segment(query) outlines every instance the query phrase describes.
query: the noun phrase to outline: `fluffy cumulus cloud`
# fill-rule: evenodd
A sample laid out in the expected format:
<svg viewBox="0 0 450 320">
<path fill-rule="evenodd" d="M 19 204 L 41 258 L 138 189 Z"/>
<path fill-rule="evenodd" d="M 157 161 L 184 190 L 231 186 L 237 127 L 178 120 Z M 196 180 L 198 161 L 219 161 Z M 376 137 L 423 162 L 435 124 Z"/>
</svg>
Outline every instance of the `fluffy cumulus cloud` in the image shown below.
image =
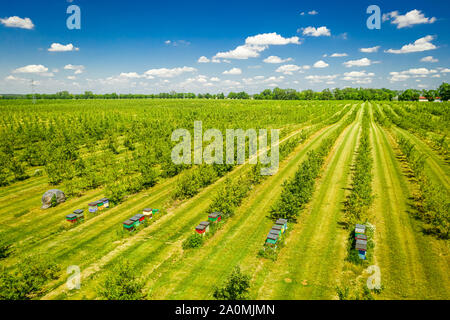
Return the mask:
<svg viewBox="0 0 450 320">
<path fill-rule="evenodd" d="M 433 23 L 437 20 L 435 17 L 429 18 L 425 17 L 425 15 L 419 10 L 415 9 L 408 12 L 404 15 L 401 15 L 396 11 L 384 14 L 382 20 L 385 21 L 391 20 L 391 23 L 397 25 L 398 30 L 399 29 L 407 27 L 411 27 L 418 24 L 429 24 Z"/>
<path fill-rule="evenodd" d="M 77 65 L 67 64 L 69 65 L 65 65 L 64 68 L 65 70 L 69 70 L 74 71 L 75 74 L 80 74 L 84 72 L 85 68 L 83 65 Z"/>
<path fill-rule="evenodd" d="M 34 24 L 30 18 L 21 18 L 17 16 L 14 16 L 10 17 L 1 19 L 0 17 L 0 23 L 7 27 L 16 28 L 28 29 L 29 30 L 34 28 Z"/>
<path fill-rule="evenodd" d="M 328 64 L 322 60 L 317 61 L 316 63 L 314 63 L 313 67 L 316 68 L 325 68 L 329 66 L 329 64 Z"/>
<path fill-rule="evenodd" d="M 252 36 L 247 38 L 245 42 L 248 45 L 266 46 L 273 45 L 279 45 L 296 44 L 300 44 L 299 39 L 299 38 L 295 36 L 290 38 L 285 38 L 278 34 L 274 32 L 273 33 L 257 34 L 259 35 Z"/>
<path fill-rule="evenodd" d="M 415 52 L 419 52 L 433 50 L 437 48 L 438 47 L 431 43 L 431 42 L 434 38 L 433 36 L 429 35 L 426 36 L 415 41 L 414 43 L 405 45 L 400 49 L 390 49 L 385 52 L 396 54 L 402 54 Z"/>
<path fill-rule="evenodd" d="M 379 48 L 381 47 L 379 46 L 373 46 L 375 47 L 364 48 L 360 48 L 359 51 L 365 53 L 373 53 L 378 52 Z"/>
<path fill-rule="evenodd" d="M 224 52 L 218 52 L 214 57 L 214 59 L 222 58 L 225 59 L 243 59 L 254 58 L 259 57 L 260 53 L 266 49 L 264 46 L 263 46 L 241 45 L 232 50 Z"/>
<path fill-rule="evenodd" d="M 28 66 L 21 67 L 14 70 L 13 69 L 13 73 L 32 74 L 36 74 L 36 75 L 52 77 L 54 73 L 48 72 L 48 68 L 42 65 L 26 65 Z"/>
<path fill-rule="evenodd" d="M 310 26 L 303 29 L 303 35 L 308 36 L 318 37 L 323 36 L 331 36 L 331 33 L 329 29 L 325 26 L 324 26 L 317 28 Z"/>
<path fill-rule="evenodd" d="M 266 63 L 274 64 L 278 64 L 288 62 L 293 60 L 294 59 L 290 58 L 283 59 L 277 56 L 270 56 L 263 60 Z"/>
<path fill-rule="evenodd" d="M 184 73 L 188 73 L 195 72 L 198 70 L 196 68 L 190 67 L 185 66 L 183 67 L 179 67 L 170 69 L 168 68 L 151 69 L 145 72 L 144 75 L 147 76 L 163 78 L 170 78 L 178 76 Z"/>
<path fill-rule="evenodd" d="M 438 63 L 436 62 L 440 61 L 432 56 L 427 56 L 423 58 L 419 61 L 423 62 Z"/>
<path fill-rule="evenodd" d="M 136 79 L 141 78 L 144 76 L 137 74 L 139 73 L 133 72 L 130 72 L 126 73 L 121 73 L 119 76 L 119 77 L 123 78 L 132 79 Z"/>
<path fill-rule="evenodd" d="M 334 53 L 329 56 L 331 57 L 345 57 L 349 55 L 346 53 Z"/>
<path fill-rule="evenodd" d="M 65 45 L 58 43 L 52 43 L 48 51 L 53 52 L 62 52 L 77 51 L 80 49 L 71 44 L 72 43 Z"/>
<path fill-rule="evenodd" d="M 301 70 L 301 67 L 296 65 L 290 64 L 285 65 L 281 66 L 276 69 L 276 72 L 282 73 L 288 75 L 292 75 L 293 73 L 298 71 Z"/>
<path fill-rule="evenodd" d="M 239 68 L 232 68 L 232 69 L 224 71 L 223 74 L 228 75 L 238 75 L 242 74 L 242 70 Z"/>
<path fill-rule="evenodd" d="M 411 69 L 399 72 L 390 72 L 390 76 L 392 76 L 388 79 L 392 82 L 396 82 L 403 81 L 407 80 L 411 78 L 415 78 L 431 76 L 437 73 L 437 70 L 430 69 L 424 68 L 411 68 Z"/>
<path fill-rule="evenodd" d="M 201 56 L 198 60 L 197 62 L 200 63 L 208 63 L 210 62 L 210 58 L 209 60 L 206 56 Z"/>
<path fill-rule="evenodd" d="M 343 63 L 346 67 L 358 67 L 369 66 L 373 63 L 370 59 L 366 58 L 363 58 L 355 60 L 350 60 Z"/>
<path fill-rule="evenodd" d="M 247 37 L 244 45 L 241 45 L 232 50 L 224 52 L 219 52 L 212 58 L 216 60 L 219 59 L 243 59 L 254 58 L 259 57 L 261 52 L 267 49 L 269 46 L 274 45 L 301 44 L 299 38 L 295 36 L 290 38 L 285 38 L 278 34 L 274 32 L 272 33 L 258 34 L 258 35 Z"/>
</svg>

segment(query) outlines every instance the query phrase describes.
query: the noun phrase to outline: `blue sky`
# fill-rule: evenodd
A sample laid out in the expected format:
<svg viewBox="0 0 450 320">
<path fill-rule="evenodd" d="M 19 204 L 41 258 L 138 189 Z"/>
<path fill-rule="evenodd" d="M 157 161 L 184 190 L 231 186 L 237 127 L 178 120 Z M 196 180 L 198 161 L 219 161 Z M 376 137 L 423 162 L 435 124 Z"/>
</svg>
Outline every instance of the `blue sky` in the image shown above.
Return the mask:
<svg viewBox="0 0 450 320">
<path fill-rule="evenodd" d="M 175 91 L 206 92 L 214 93 L 244 90 L 251 93 L 274 87 L 321 90 L 325 88 L 364 87 L 402 89 L 407 88 L 432 89 L 450 80 L 449 32 L 450 28 L 450 4 L 445 1 L 345 1 L 345 5 L 336 1 L 160 1 L 26 0 L 0 0 L 0 93 L 25 93 L 31 90 L 31 78 L 35 81 L 37 92 L 51 93 L 64 90 L 76 93 L 90 90 L 95 92 L 148 93 Z M 66 25 L 67 7 L 76 4 L 81 10 L 81 30 L 69 30 Z M 366 12 L 368 5 L 379 5 L 382 17 L 381 29 L 367 29 L 366 22 L 369 16 Z"/>
</svg>

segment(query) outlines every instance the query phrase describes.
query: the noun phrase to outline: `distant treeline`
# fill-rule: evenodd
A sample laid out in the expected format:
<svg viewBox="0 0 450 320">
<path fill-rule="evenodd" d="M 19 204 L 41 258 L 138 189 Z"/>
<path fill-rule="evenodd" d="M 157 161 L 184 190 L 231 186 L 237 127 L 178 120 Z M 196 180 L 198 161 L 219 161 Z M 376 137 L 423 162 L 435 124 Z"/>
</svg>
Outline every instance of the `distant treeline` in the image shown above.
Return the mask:
<svg viewBox="0 0 450 320">
<path fill-rule="evenodd" d="M 184 93 L 180 93 L 173 91 L 169 93 L 149 94 L 119 94 L 115 93 L 105 94 L 95 94 L 91 91 L 87 91 L 83 94 L 72 94 L 67 91 L 58 92 L 54 94 L 10 94 L 0 95 L 1 99 L 34 99 L 53 99 L 244 99 L 267 100 L 363 100 L 388 101 L 395 98 L 401 101 L 418 101 L 421 95 L 432 101 L 439 96 L 444 102 L 450 99 L 450 85 L 444 82 L 437 90 L 425 90 L 421 91 L 413 89 L 409 89 L 402 91 L 397 91 L 384 88 L 380 89 L 360 88 L 328 89 L 318 92 L 311 90 L 296 91 L 295 89 L 288 89 L 274 88 L 273 90 L 267 89 L 258 94 L 251 95 L 245 92 L 230 92 L 227 96 L 223 93 L 216 94 L 204 93 L 206 94 Z"/>
</svg>

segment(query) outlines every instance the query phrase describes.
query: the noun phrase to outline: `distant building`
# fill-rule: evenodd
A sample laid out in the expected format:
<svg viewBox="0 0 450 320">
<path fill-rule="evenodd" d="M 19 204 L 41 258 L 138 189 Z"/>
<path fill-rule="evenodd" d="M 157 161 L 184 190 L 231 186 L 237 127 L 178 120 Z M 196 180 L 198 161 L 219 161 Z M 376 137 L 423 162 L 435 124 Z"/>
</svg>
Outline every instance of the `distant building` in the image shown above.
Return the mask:
<svg viewBox="0 0 450 320">
<path fill-rule="evenodd" d="M 428 102 L 428 99 L 426 97 L 420 96 L 419 98 L 419 102 Z"/>
</svg>

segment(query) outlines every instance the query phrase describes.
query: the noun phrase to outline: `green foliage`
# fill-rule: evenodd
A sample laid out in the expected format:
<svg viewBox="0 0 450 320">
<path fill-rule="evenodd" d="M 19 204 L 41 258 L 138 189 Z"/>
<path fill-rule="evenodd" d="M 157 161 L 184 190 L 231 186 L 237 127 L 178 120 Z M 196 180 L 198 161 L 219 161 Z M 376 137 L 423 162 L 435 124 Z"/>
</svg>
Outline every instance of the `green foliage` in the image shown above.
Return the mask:
<svg viewBox="0 0 450 320">
<path fill-rule="evenodd" d="M 43 289 L 46 283 L 57 278 L 60 270 L 59 266 L 44 256 L 34 256 L 24 259 L 17 267 L 17 271 L 10 273 L 4 268 L 0 269 L 0 300 L 30 300 L 43 294 Z"/>
<path fill-rule="evenodd" d="M 418 101 L 420 96 L 420 91 L 413 89 L 408 89 L 398 96 L 399 101 Z"/>
<path fill-rule="evenodd" d="M 183 242 L 182 246 L 184 250 L 194 248 L 196 248 L 201 247 L 204 241 L 204 237 L 201 235 L 197 233 L 193 233 Z"/>
<path fill-rule="evenodd" d="M 283 218 L 292 221 L 296 221 L 298 214 L 310 200 L 314 191 L 315 181 L 319 174 L 326 157 L 331 149 L 335 141 L 344 128 L 354 121 L 356 117 L 357 110 L 355 109 L 331 135 L 331 136 L 323 140 L 318 148 L 309 152 L 307 158 L 299 167 L 295 174 L 293 179 L 284 182 L 283 186 L 283 190 L 280 198 L 271 209 L 270 216 L 273 219 Z"/>
<path fill-rule="evenodd" d="M 100 298 L 106 300 L 144 300 L 147 294 L 143 291 L 145 283 L 144 279 L 138 278 L 136 275 L 140 273 L 126 260 L 121 260 L 113 265 L 110 271 L 108 271 L 104 279 L 101 283 L 97 290 L 97 292 Z"/>
<path fill-rule="evenodd" d="M 214 290 L 213 297 L 218 300 L 244 300 L 248 298 L 248 296 L 250 285 L 250 276 L 242 273 L 239 266 L 236 266 L 227 280 L 222 287 L 215 287 Z"/>
<path fill-rule="evenodd" d="M 227 166 L 225 171 L 222 166 L 206 165 L 200 165 L 192 170 L 182 177 L 178 181 L 174 195 L 174 199 L 187 199 L 192 197 L 199 193 L 201 189 L 209 185 L 214 182 L 222 176 L 232 168 L 232 166 Z"/>
<path fill-rule="evenodd" d="M 417 200 L 418 217 L 424 222 L 424 229 L 427 233 L 434 234 L 445 239 L 448 239 L 450 235 L 450 202 L 448 192 L 437 185 L 428 177 L 424 169 L 426 157 L 414 145 L 411 141 L 403 137 L 399 137 L 397 141 L 399 146 L 407 161 L 414 175 L 417 179 L 420 194 L 418 195 Z"/>
<path fill-rule="evenodd" d="M 12 252 L 12 244 L 4 242 L 4 240 L 0 240 L 0 260 L 9 257 Z"/>
<path fill-rule="evenodd" d="M 373 199 L 372 190 L 372 172 L 373 160 L 371 155 L 371 151 L 369 135 L 369 129 L 370 117 L 366 109 L 363 117 L 362 126 L 362 130 L 359 142 L 352 179 L 352 188 L 350 193 L 346 200 L 344 207 L 344 217 L 343 221 L 347 228 L 353 228 L 358 221 L 363 221 L 367 220 L 367 211 L 372 203 Z"/>
<path fill-rule="evenodd" d="M 446 101 L 450 100 L 450 84 L 446 83 L 442 83 L 440 87 L 438 89 L 438 93 L 442 101 Z"/>
<path fill-rule="evenodd" d="M 57 201 L 56 195 L 54 194 L 51 199 L 51 207 L 53 207 L 57 206 L 58 202 Z"/>
</svg>

